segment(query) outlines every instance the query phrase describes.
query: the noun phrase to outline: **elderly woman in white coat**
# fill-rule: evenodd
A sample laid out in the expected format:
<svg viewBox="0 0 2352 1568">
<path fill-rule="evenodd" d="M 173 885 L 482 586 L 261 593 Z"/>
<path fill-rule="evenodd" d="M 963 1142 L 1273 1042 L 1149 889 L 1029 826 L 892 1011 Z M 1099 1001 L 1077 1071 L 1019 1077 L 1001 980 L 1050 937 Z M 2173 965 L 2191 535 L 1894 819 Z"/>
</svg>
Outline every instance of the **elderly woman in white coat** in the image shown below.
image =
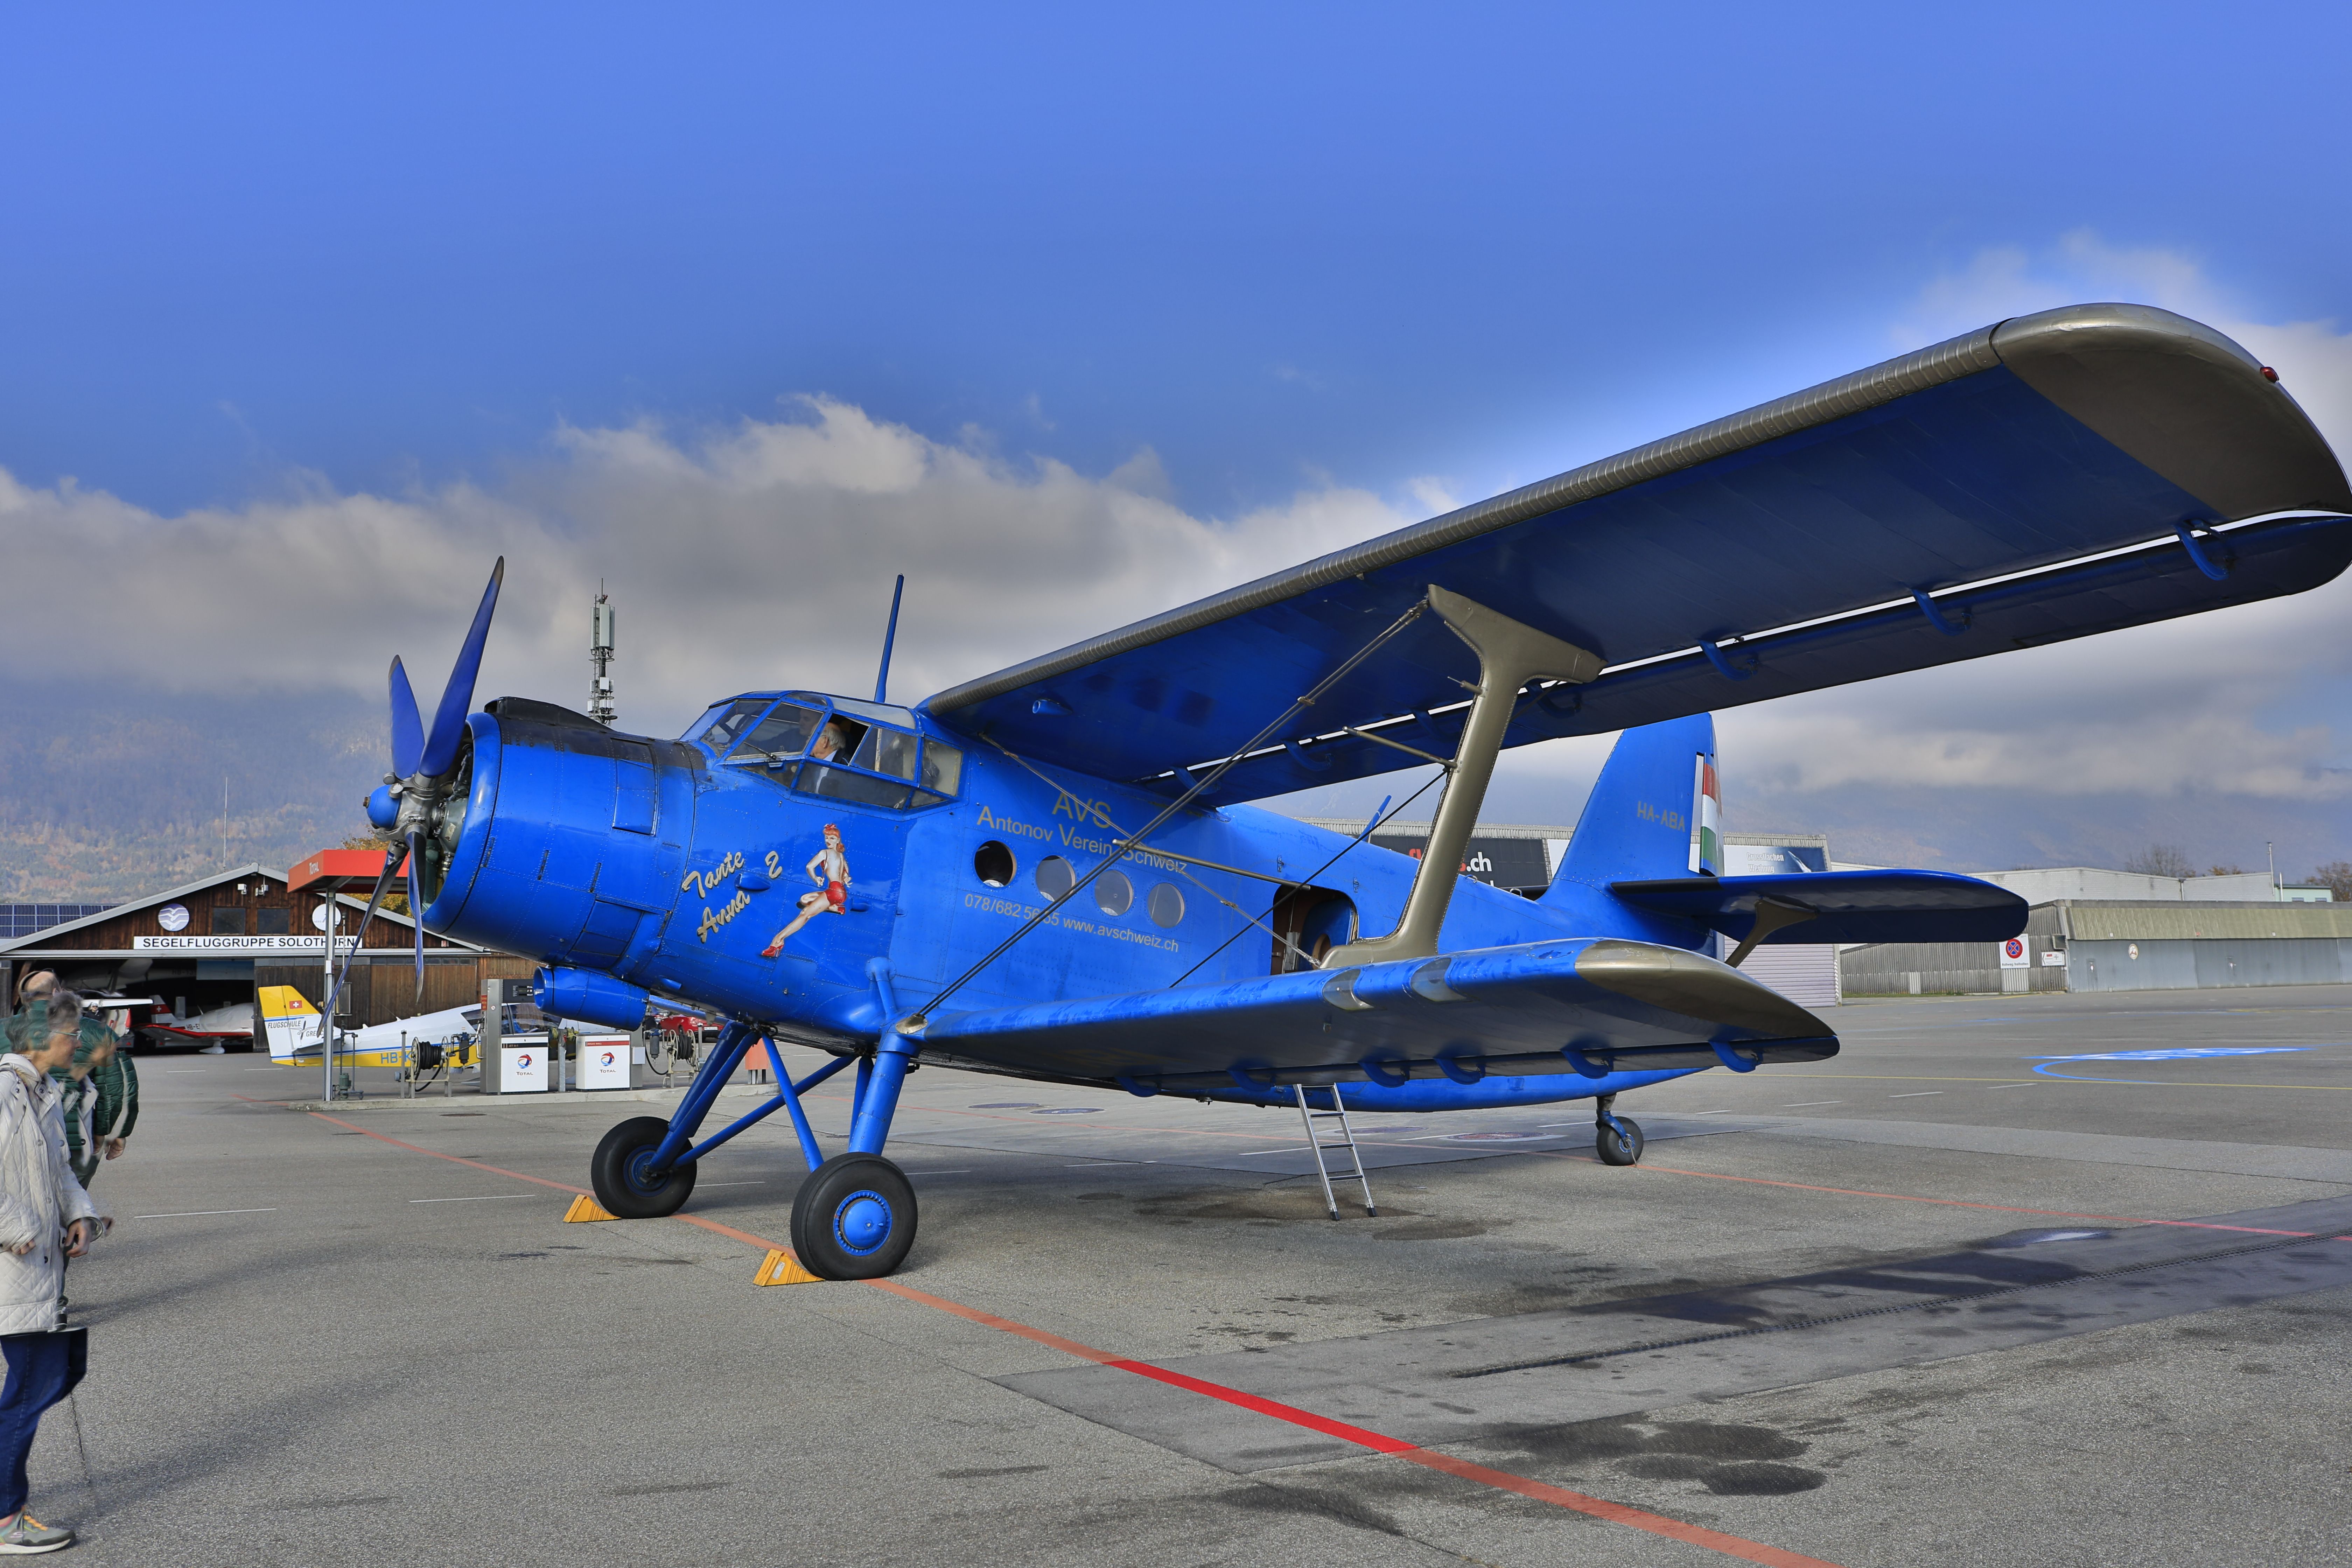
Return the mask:
<svg viewBox="0 0 2352 1568">
<path fill-rule="evenodd" d="M 109 1225 L 70 1171 L 52 1068 L 68 1061 L 80 1035 L 80 1000 L 61 990 L 7 1020 L 7 1054 L 0 1056 L 0 1357 L 5 1360 L 5 1385 L 0 1385 L 0 1555 L 44 1553 L 71 1544 L 72 1531 L 43 1525 L 26 1510 L 26 1462 L 41 1414 L 68 1394 L 87 1370 L 87 1331 L 58 1327 L 58 1307 L 65 1258 L 80 1256 Z"/>
</svg>

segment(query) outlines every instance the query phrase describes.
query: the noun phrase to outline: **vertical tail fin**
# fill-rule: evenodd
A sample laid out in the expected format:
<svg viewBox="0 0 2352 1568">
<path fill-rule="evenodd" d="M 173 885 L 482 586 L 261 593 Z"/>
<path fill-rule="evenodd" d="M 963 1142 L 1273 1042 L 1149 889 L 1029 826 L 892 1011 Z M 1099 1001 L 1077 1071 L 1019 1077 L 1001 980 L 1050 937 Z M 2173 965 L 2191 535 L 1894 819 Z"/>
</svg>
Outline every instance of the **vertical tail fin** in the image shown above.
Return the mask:
<svg viewBox="0 0 2352 1568">
<path fill-rule="evenodd" d="M 267 1047 L 273 1061 L 291 1061 L 299 1053 L 318 1051 L 320 1047 L 320 1018 L 317 1008 L 291 986 L 257 986 L 257 1000 L 266 1033 Z"/>
<path fill-rule="evenodd" d="M 1700 714 L 1626 731 L 1620 736 L 1580 816 L 1564 858 L 1543 902 L 1561 906 L 1578 900 L 1583 889 L 1605 889 L 1610 882 L 1721 874 L 1720 800 L 1711 714 Z"/>
</svg>

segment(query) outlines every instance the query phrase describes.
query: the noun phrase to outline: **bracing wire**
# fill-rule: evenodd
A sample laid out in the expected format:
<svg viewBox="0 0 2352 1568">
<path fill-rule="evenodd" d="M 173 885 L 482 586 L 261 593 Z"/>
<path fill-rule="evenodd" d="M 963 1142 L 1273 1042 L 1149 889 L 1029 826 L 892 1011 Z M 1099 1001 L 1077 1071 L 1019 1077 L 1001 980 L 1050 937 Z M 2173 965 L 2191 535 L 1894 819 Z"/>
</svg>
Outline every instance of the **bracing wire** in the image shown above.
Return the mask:
<svg viewBox="0 0 2352 1568">
<path fill-rule="evenodd" d="M 1370 823 L 1359 837 L 1351 840 L 1314 870 L 1297 881 L 1298 886 L 1309 886 L 1349 851 L 1368 839 L 1374 831 L 1394 818 L 1447 774 L 1442 769 L 1393 810 Z M 1244 927 L 1235 931 L 1170 984 L 1169 988 L 1174 988 L 1218 956 L 1249 928 Z M 1300 952 L 1296 943 L 1276 932 L 1276 937 L 1291 947 L 1295 954 Z M 1264 925 L 1246 915 L 1255 924 Z"/>
<path fill-rule="evenodd" d="M 1426 595 L 1307 691 L 1297 699 L 1253 738 L 1226 757 L 1152 818 L 1150 822 L 1076 880 L 1071 887 L 1027 919 L 1023 925 L 937 994 L 908 1023 L 918 1024 L 1048 919 L 1150 835 L 1220 782 L 1228 771 L 1286 727 L 1302 709 L 1307 708 L 1429 609 Z"/>
</svg>

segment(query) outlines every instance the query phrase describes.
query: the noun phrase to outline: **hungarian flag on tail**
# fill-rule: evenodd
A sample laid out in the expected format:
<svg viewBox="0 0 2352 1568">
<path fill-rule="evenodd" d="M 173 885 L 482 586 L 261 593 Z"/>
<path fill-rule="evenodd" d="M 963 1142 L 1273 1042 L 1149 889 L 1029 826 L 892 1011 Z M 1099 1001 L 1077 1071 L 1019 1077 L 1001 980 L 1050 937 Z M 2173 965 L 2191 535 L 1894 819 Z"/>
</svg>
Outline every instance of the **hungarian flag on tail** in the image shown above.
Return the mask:
<svg viewBox="0 0 2352 1568">
<path fill-rule="evenodd" d="M 1717 769 L 1711 757 L 1701 752 L 1696 756 L 1696 782 L 1689 854 L 1689 870 L 1695 874 L 1720 875 L 1721 863 L 1720 844 L 1720 793 Z"/>
</svg>

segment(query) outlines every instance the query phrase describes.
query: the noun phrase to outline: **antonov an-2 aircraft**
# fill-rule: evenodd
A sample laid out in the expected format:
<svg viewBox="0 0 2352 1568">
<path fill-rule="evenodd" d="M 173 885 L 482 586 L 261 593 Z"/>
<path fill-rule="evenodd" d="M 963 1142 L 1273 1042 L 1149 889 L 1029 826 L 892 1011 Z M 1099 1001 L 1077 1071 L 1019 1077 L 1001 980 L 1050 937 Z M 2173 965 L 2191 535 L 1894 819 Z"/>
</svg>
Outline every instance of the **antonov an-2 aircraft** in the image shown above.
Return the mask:
<svg viewBox="0 0 2352 1568">
<path fill-rule="evenodd" d="M 467 712 L 504 565 L 493 575 L 428 732 L 398 659 L 391 674 L 394 768 L 368 811 L 391 845 L 379 899 L 406 848 L 425 927 L 544 962 L 535 997 L 551 1014 L 632 1027 L 663 997 L 730 1020 L 674 1115 L 622 1121 L 590 1162 L 598 1202 L 625 1217 L 676 1212 L 712 1150 L 774 1110 L 790 1114 L 809 1165 L 791 1222 L 799 1262 L 822 1278 L 876 1278 L 899 1267 L 917 1228 L 913 1190 L 883 1152 L 905 1074 L 919 1064 L 1234 1102 L 1428 1111 L 1592 1098 L 1601 1157 L 1631 1164 L 1643 1141 L 1617 1098 L 1673 1077 L 1832 1056 L 1832 1028 L 1737 967 L 1754 942 L 2004 939 L 2022 929 L 2021 902 L 1981 880 L 1921 870 L 1725 877 L 1718 853 L 1712 710 L 2297 593 L 2334 579 L 2352 556 L 2352 489 L 2326 443 L 2273 374 L 2221 333 L 2163 310 L 2107 303 L 2020 317 L 1368 542 L 902 706 L 797 689 L 727 697 L 676 741 L 616 733 L 561 707 L 509 696 Z M 1455 874 L 1500 747 L 1622 730 L 1549 890 L 1533 901 Z M 1426 855 L 1418 860 L 1251 807 L 1247 801 L 1434 761 L 1446 769 Z M 719 1089 L 754 1046 L 768 1051 L 779 1092 L 732 1127 L 696 1141 Z M 825 1159 L 799 1101 L 816 1082 L 855 1067 L 847 1151 Z M 814 1045 L 835 1060 L 793 1084 L 775 1041 Z"/>
</svg>

